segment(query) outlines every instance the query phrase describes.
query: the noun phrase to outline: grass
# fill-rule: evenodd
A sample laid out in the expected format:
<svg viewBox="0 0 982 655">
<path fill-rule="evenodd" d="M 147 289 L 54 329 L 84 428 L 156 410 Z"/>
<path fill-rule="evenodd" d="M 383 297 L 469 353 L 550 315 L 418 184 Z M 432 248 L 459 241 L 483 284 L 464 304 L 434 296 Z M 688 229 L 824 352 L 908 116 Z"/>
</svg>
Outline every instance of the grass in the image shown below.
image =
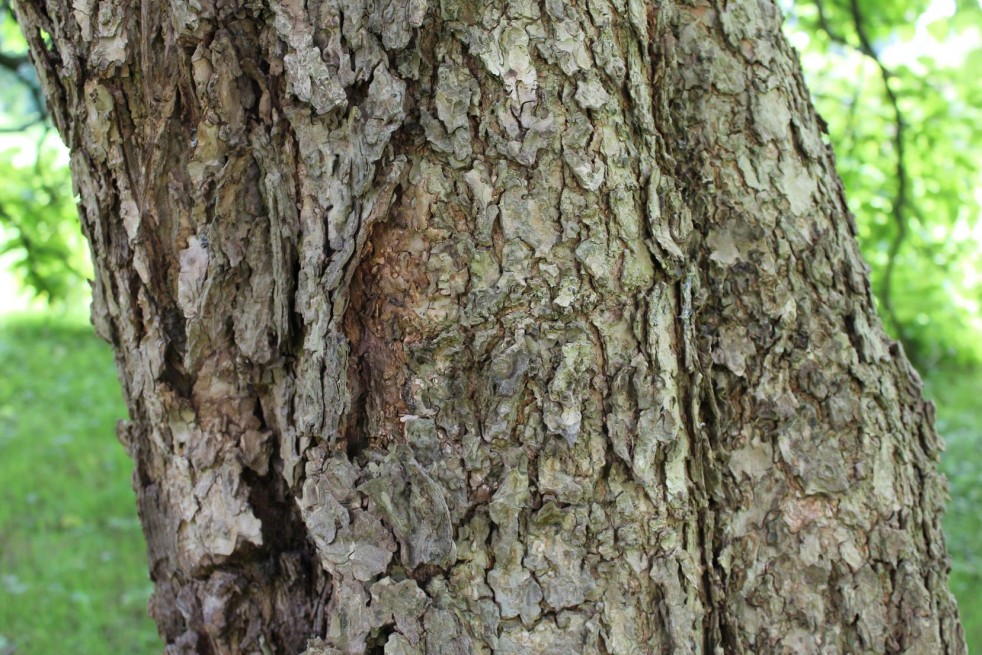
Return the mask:
<svg viewBox="0 0 982 655">
<path fill-rule="evenodd" d="M 130 485 L 131 463 L 114 435 L 115 422 L 126 415 L 110 349 L 93 335 L 90 327 L 78 321 L 61 321 L 36 317 L 0 317 L 0 655 L 72 653 L 99 655 L 106 653 L 161 653 L 162 646 L 146 610 L 151 585 L 146 572 L 145 545 L 136 514 L 135 497 Z"/>
<path fill-rule="evenodd" d="M 970 652 L 982 653 L 982 594 L 978 593 L 982 585 L 982 462 L 982 405 L 978 402 L 982 391 L 982 370 L 936 370 L 926 380 L 926 393 L 937 403 L 937 427 L 945 440 L 946 448 L 942 460 L 942 469 L 949 481 L 951 498 L 944 521 L 947 543 L 952 560 L 951 588 L 957 598 Z"/>
<path fill-rule="evenodd" d="M 78 655 L 112 653 L 159 653 L 162 647 L 145 609 L 151 588 L 146 573 L 144 542 L 136 516 L 134 495 L 130 486 L 131 464 L 113 434 L 115 422 L 125 415 L 110 349 L 93 335 L 90 327 L 80 320 L 60 320 L 36 315 L 0 319 L 0 626 L 0 655 L 47 655 L 69 651 Z M 938 426 L 948 444 L 942 465 L 951 482 L 952 500 L 944 523 L 953 560 L 952 588 L 958 598 L 970 649 L 982 653 L 982 599 L 976 591 L 982 586 L 982 413 L 977 399 L 982 393 L 982 371 L 939 370 L 927 378 L 927 392 L 938 403 Z"/>
</svg>

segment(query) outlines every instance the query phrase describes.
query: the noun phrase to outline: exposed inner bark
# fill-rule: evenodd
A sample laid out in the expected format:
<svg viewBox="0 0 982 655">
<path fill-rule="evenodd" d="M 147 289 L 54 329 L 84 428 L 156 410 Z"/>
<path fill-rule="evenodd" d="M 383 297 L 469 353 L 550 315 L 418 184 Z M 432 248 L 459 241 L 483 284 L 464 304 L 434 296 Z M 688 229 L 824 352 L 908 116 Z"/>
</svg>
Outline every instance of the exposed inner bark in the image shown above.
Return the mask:
<svg viewBox="0 0 982 655">
<path fill-rule="evenodd" d="M 373 231 L 366 250 L 349 286 L 349 299 L 343 322 L 344 333 L 349 342 L 348 383 L 353 403 L 346 417 L 345 432 L 349 456 L 356 460 L 363 451 L 385 452 L 391 444 L 405 443 L 403 418 L 411 414 L 406 401 L 411 398 L 413 382 L 408 379 L 404 340 L 420 338 L 420 318 L 407 309 L 426 289 L 419 284 L 421 261 L 409 250 L 410 240 L 418 237 L 397 210 L 391 212 Z"/>
<path fill-rule="evenodd" d="M 936 471 L 939 445 L 916 373 L 880 328 L 834 165 L 772 3 L 750 2 L 343 0 L 128 3 L 112 0 L 23 0 L 16 6 L 58 126 L 72 149 L 72 166 L 96 266 L 92 321 L 115 348 L 132 420 L 119 433 L 138 466 L 134 478 L 156 589 L 150 607 L 170 654 L 300 652 L 317 654 L 964 652 L 940 525 L 944 486 Z"/>
</svg>

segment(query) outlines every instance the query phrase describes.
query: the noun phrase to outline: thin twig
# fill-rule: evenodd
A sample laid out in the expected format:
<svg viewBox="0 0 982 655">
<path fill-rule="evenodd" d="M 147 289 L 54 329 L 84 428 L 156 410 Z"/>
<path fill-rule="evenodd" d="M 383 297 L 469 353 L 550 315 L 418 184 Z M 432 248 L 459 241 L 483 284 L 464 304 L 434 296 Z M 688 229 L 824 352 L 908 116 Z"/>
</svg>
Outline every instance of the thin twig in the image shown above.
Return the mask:
<svg viewBox="0 0 982 655">
<path fill-rule="evenodd" d="M 26 122 L 16 126 L 10 126 L 0 127 L 0 134 L 15 133 L 21 133 L 36 125 L 44 123 L 44 118 L 39 115 L 34 118 L 29 120 Z"/>
</svg>

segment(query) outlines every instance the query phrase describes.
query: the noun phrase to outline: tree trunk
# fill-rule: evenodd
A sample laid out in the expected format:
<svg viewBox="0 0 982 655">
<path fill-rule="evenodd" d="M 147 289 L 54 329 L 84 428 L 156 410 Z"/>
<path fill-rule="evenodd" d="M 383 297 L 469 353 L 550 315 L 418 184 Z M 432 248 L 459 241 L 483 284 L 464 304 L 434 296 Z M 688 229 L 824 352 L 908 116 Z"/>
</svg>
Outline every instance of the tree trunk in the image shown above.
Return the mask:
<svg viewBox="0 0 982 655">
<path fill-rule="evenodd" d="M 137 465 L 134 480 L 156 588 L 149 607 L 170 653 L 256 653 L 360 654 L 965 653 L 940 525 L 946 487 L 936 468 L 940 446 L 917 374 L 880 327 L 839 179 L 775 6 L 768 1 L 520 0 L 199 0 L 20 0 L 17 9 L 58 127 L 72 151 L 74 178 L 95 262 L 93 323 L 115 347 L 131 418 L 118 432 Z"/>
</svg>

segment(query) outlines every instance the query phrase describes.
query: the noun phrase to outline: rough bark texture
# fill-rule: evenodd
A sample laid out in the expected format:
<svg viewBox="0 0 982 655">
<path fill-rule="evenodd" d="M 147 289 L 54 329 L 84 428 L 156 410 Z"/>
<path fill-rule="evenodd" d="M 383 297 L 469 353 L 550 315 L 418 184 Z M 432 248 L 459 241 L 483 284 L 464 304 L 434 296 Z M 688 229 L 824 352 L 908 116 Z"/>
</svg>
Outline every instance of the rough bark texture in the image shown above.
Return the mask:
<svg viewBox="0 0 982 655">
<path fill-rule="evenodd" d="M 134 478 L 156 588 L 150 608 L 170 653 L 344 654 L 961 653 L 966 649 L 947 581 L 948 561 L 939 524 L 946 488 L 936 469 L 939 444 L 917 375 L 880 327 L 839 180 L 774 5 L 767 1 L 477 0 L 20 0 L 17 8 L 59 128 L 66 139 L 97 271 L 92 321 L 114 345 L 132 419 L 119 432 L 138 468 Z"/>
</svg>

